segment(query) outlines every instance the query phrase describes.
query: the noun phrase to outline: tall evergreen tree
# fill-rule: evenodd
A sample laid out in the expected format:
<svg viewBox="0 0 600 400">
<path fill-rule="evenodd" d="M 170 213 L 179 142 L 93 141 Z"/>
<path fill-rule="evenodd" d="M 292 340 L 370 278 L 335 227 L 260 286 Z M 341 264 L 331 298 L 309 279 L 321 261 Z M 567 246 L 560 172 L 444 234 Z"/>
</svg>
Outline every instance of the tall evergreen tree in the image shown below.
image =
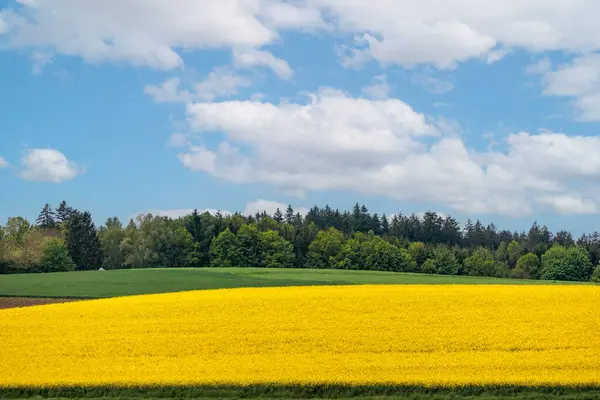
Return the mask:
<svg viewBox="0 0 600 400">
<path fill-rule="evenodd" d="M 281 223 L 283 220 L 283 215 L 280 209 L 278 208 L 277 208 L 274 214 L 273 218 L 276 222 Z"/>
<path fill-rule="evenodd" d="M 67 202 L 63 200 L 59 205 L 57 209 L 55 214 L 57 223 L 61 224 L 62 223 L 68 221 L 75 210 L 67 204 Z"/>
<path fill-rule="evenodd" d="M 97 269 L 101 266 L 102 256 L 101 245 L 97 233 L 95 225 L 89 212 L 74 212 L 68 221 L 68 229 L 66 241 L 69 253 L 76 266 L 76 270 L 84 270 Z"/>
<path fill-rule="evenodd" d="M 294 220 L 294 209 L 290 206 L 292 205 L 288 205 L 288 206 L 285 213 L 285 222 L 290 225 L 293 224 Z"/>
<path fill-rule="evenodd" d="M 57 227 L 55 219 L 55 214 L 50 205 L 46 203 L 43 208 L 38 217 L 36 221 L 37 226 L 43 229 L 53 229 Z"/>
<path fill-rule="evenodd" d="M 209 213 L 199 214 L 196 209 L 187 217 L 186 226 L 187 231 L 191 234 L 194 242 L 198 243 L 199 258 L 198 262 L 202 265 L 208 265 L 209 259 L 210 244 L 213 238 L 218 234 L 215 230 L 215 228 L 211 221 L 213 219 Z"/>
<path fill-rule="evenodd" d="M 382 215 L 381 222 L 381 234 L 384 235 L 388 235 L 390 231 L 390 228 L 389 221 L 385 213 Z"/>
</svg>

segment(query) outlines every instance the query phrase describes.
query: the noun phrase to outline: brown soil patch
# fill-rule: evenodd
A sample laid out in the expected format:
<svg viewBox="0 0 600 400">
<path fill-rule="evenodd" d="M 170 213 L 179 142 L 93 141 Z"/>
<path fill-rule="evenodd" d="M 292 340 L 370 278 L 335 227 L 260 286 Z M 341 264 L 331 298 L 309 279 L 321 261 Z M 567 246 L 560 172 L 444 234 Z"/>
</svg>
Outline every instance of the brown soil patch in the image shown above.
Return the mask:
<svg viewBox="0 0 600 400">
<path fill-rule="evenodd" d="M 77 299 L 46 298 L 34 298 L 12 297 L 0 297 L 0 309 L 13 308 L 25 307 L 29 306 L 49 304 L 69 302 L 73 301 L 77 301 Z"/>
</svg>

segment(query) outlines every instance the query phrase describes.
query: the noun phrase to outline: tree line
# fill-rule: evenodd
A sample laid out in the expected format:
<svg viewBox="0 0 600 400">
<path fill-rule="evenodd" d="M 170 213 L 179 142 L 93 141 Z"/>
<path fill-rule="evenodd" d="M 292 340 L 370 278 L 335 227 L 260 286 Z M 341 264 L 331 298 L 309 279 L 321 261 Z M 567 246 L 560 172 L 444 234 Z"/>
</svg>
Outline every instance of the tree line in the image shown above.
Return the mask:
<svg viewBox="0 0 600 400">
<path fill-rule="evenodd" d="M 73 208 L 64 201 L 54 210 L 49 204 L 45 205 L 34 224 L 21 217 L 10 217 L 5 226 L 0 226 L 0 273 L 50 272 L 100 269 L 178 267 L 206 267 L 324 268 L 355 270 L 370 270 L 455 275 L 486 276 L 507 278 L 582 281 L 600 281 L 600 233 L 585 234 L 575 240 L 569 231 L 552 232 L 535 222 L 528 231 L 519 232 L 497 229 L 493 223 L 486 225 L 468 220 L 463 227 L 452 217 L 426 211 L 423 216 L 396 214 L 390 217 L 369 212 L 366 206 L 357 204 L 349 211 L 315 206 L 304 216 L 290 206 L 271 215 L 263 212 L 252 215 L 193 212 L 186 216 L 176 219 L 148 214 L 131 219 L 125 227 L 118 218 L 108 218 L 104 225 L 96 228 L 91 213 Z"/>
</svg>

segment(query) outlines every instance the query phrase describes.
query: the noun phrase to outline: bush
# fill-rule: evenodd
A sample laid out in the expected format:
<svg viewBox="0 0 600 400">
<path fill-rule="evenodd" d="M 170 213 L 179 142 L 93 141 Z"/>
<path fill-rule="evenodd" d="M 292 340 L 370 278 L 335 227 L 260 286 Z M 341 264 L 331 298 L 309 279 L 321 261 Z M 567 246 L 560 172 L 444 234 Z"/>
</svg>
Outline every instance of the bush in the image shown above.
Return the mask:
<svg viewBox="0 0 600 400">
<path fill-rule="evenodd" d="M 425 261 L 422 266 L 422 273 L 429 274 L 436 274 L 438 270 L 437 267 L 435 260 L 430 258 Z"/>
<path fill-rule="evenodd" d="M 433 257 L 426 260 L 421 269 L 423 273 L 431 274 L 454 275 L 458 273 L 459 267 L 459 263 L 453 251 L 443 246 L 439 246 L 434 249 L 432 253 Z"/>
<path fill-rule="evenodd" d="M 541 264 L 539 258 L 534 253 L 529 253 L 524 255 L 519 258 L 515 267 L 511 273 L 511 278 L 522 279 L 539 279 L 540 270 Z"/>
<path fill-rule="evenodd" d="M 474 250 L 473 254 L 464 261 L 464 273 L 471 276 L 505 277 L 507 277 L 509 273 L 508 268 L 504 262 L 497 261 L 491 251 L 481 247 Z"/>
<path fill-rule="evenodd" d="M 408 246 L 408 251 L 411 255 L 416 261 L 416 267 L 415 271 L 419 271 L 424 263 L 427 259 L 427 250 L 423 242 L 413 242 Z"/>
<path fill-rule="evenodd" d="M 42 272 L 54 272 L 71 271 L 75 270 L 75 265 L 69 254 L 68 249 L 65 243 L 61 238 L 54 237 L 52 238 L 48 238 L 45 242 L 42 259 L 40 264 Z"/>
<path fill-rule="evenodd" d="M 542 256 L 542 262 L 541 279 L 548 280 L 579 281 L 588 281 L 592 274 L 593 266 L 586 251 L 582 248 L 574 247 L 566 248 L 559 245 L 555 245 Z"/>
</svg>

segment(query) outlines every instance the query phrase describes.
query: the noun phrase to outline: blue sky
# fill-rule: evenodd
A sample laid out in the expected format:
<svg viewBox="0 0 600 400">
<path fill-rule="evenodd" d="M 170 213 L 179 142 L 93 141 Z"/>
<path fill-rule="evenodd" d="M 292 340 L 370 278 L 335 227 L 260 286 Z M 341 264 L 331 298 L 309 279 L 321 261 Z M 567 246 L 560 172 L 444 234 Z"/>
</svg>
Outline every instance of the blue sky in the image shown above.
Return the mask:
<svg viewBox="0 0 600 400">
<path fill-rule="evenodd" d="M 466 1 L 316 0 L 224 0 L 217 2 L 137 0 L 79 2 L 74 0 L 0 1 L 0 222 L 15 214 L 34 219 L 44 203 L 58 204 L 63 198 L 77 208 L 91 210 L 98 223 L 115 214 L 123 219 L 147 211 L 178 215 L 192 208 L 250 212 L 290 204 L 301 210 L 316 204 L 347 208 L 357 201 L 380 213 L 439 211 L 465 221 L 468 217 L 491 221 L 503 228 L 526 230 L 535 219 L 554 230 L 569 229 L 578 234 L 598 229 L 600 206 L 600 140 L 596 135 L 600 114 L 600 33 L 593 18 L 600 9 L 597 1 L 509 2 L 482 0 L 479 10 Z"/>
</svg>

